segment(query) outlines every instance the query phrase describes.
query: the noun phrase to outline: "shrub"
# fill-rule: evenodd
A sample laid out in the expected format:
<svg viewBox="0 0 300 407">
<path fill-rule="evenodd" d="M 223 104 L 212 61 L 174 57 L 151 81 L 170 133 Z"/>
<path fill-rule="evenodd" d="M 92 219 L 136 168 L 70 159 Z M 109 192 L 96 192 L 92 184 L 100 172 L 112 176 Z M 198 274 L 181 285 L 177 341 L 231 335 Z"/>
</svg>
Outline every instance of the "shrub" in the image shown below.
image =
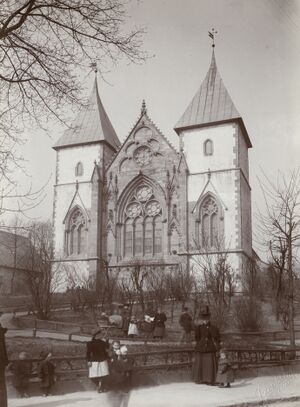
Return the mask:
<svg viewBox="0 0 300 407">
<path fill-rule="evenodd" d="M 261 304 L 256 297 L 244 297 L 237 300 L 234 307 L 234 317 L 238 328 L 242 331 L 259 331 L 263 328 L 264 323 Z"/>
</svg>

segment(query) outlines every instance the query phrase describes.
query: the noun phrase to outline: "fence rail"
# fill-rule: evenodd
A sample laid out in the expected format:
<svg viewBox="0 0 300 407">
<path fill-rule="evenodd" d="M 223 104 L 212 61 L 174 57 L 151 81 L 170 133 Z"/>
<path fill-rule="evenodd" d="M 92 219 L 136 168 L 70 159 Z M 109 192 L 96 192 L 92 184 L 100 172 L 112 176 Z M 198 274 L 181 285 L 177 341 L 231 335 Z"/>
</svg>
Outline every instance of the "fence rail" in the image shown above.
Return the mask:
<svg viewBox="0 0 300 407">
<path fill-rule="evenodd" d="M 233 349 L 229 348 L 227 349 L 233 368 L 238 369 L 245 369 L 253 367 L 259 367 L 300 363 L 300 347 L 285 349 Z M 164 350 L 137 352 L 131 354 L 134 359 L 134 373 L 140 373 L 152 370 L 172 370 L 180 368 L 190 368 L 192 364 L 194 352 L 193 348 Z M 87 375 L 87 364 L 84 356 L 69 357 L 65 356 L 63 357 L 53 357 L 53 362 L 55 363 L 57 375 L 62 378 L 68 378 Z M 42 360 L 35 358 L 26 360 L 32 364 L 32 378 L 37 377 L 38 365 Z"/>
</svg>

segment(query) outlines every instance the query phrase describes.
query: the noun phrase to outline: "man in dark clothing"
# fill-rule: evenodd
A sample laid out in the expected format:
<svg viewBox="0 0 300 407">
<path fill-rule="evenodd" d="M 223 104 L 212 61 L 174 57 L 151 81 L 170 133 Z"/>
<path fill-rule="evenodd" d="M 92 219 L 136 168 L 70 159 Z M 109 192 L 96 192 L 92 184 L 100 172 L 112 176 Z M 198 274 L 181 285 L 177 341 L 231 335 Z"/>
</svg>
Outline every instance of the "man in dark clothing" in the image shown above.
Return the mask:
<svg viewBox="0 0 300 407">
<path fill-rule="evenodd" d="M 190 314 L 188 312 L 188 308 L 186 307 L 184 307 L 181 316 L 180 315 L 179 323 L 183 330 L 182 333 L 181 337 L 180 342 L 186 342 L 190 343 L 191 341 L 192 322 L 192 318 Z"/>
<path fill-rule="evenodd" d="M 0 323 L 0 406 L 3 407 L 7 407 L 7 395 L 5 377 L 5 368 L 8 364 L 8 358 L 6 349 L 5 338 L 5 334 L 7 331 L 7 329 L 2 327 Z M 0 313 L 1 317 L 2 313 Z"/>
</svg>

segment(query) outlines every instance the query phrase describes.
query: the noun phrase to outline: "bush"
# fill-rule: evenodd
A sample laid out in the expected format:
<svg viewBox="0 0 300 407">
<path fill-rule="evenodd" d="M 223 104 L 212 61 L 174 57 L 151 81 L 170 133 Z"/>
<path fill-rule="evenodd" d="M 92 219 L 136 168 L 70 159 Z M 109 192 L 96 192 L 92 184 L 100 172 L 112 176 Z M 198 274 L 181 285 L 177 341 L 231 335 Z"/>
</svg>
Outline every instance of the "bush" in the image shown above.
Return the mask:
<svg viewBox="0 0 300 407">
<path fill-rule="evenodd" d="M 244 297 L 237 300 L 234 307 L 234 315 L 237 326 L 241 331 L 259 331 L 263 329 L 264 322 L 261 305 L 257 298 L 253 297 L 252 298 Z"/>
</svg>

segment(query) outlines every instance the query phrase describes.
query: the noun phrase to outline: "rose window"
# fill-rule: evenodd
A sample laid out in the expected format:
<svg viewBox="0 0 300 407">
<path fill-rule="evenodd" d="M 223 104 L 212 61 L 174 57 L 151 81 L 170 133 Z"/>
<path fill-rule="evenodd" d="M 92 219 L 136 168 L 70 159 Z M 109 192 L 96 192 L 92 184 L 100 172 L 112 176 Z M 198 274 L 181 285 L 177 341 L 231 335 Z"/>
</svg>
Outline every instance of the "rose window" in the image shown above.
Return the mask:
<svg viewBox="0 0 300 407">
<path fill-rule="evenodd" d="M 137 164 L 141 165 L 141 166 L 149 164 L 152 158 L 152 153 L 151 149 L 147 146 L 140 146 L 134 151 L 133 156 Z"/>
<path fill-rule="evenodd" d="M 161 208 L 159 202 L 157 201 L 151 201 L 146 205 L 145 209 L 145 213 L 149 216 L 154 216 L 160 213 Z"/>
<path fill-rule="evenodd" d="M 70 225 L 78 226 L 85 223 L 84 217 L 81 211 L 80 210 L 76 210 L 73 214 L 70 221 Z"/>
<path fill-rule="evenodd" d="M 140 203 L 136 202 L 133 202 L 129 204 L 126 209 L 126 212 L 129 217 L 133 218 L 137 216 L 141 213 L 142 207 Z"/>
<path fill-rule="evenodd" d="M 144 202 L 148 201 L 151 197 L 153 193 L 151 188 L 147 186 L 143 186 L 139 188 L 138 188 L 136 192 L 136 196 L 139 201 Z"/>
<path fill-rule="evenodd" d="M 218 211 L 218 207 L 216 203 L 213 199 L 210 198 L 206 200 L 203 205 L 203 213 L 210 215 L 210 214 L 217 213 Z"/>
</svg>

